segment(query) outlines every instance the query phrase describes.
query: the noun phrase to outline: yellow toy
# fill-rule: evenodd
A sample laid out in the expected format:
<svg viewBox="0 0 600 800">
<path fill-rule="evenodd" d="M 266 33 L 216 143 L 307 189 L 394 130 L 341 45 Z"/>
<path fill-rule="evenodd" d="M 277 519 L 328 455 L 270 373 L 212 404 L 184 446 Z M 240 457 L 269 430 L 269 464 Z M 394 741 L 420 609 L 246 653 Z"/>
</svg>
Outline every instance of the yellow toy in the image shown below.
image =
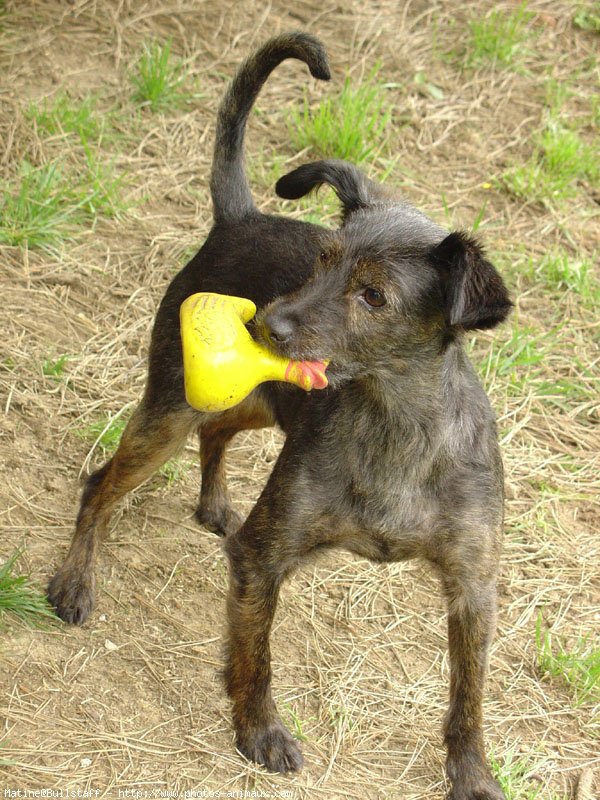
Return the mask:
<svg viewBox="0 0 600 800">
<path fill-rule="evenodd" d="M 244 325 L 257 313 L 255 304 L 247 299 L 212 293 L 198 293 L 190 296 L 181 305 L 180 314 L 186 401 L 195 409 L 208 412 L 221 412 L 238 404 L 260 383 L 273 380 L 293 383 L 305 390 L 326 388 L 328 382 L 325 372 L 327 364 L 322 362 L 295 361 L 275 355 L 252 339 Z"/>
</svg>

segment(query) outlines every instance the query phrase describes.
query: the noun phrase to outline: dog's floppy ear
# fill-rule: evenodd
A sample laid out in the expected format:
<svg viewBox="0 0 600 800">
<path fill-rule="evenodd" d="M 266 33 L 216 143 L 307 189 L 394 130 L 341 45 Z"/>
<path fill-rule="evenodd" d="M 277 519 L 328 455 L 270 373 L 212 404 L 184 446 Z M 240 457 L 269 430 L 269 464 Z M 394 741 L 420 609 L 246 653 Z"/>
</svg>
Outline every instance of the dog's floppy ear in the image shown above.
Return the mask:
<svg viewBox="0 0 600 800">
<path fill-rule="evenodd" d="M 339 160 L 330 159 L 309 163 L 301 166 L 279 179 L 276 185 L 276 191 L 279 196 L 286 199 L 297 199 L 307 194 L 316 187 L 324 183 L 330 185 L 335 191 L 343 206 L 343 213 L 344 219 L 353 212 L 359 209 L 369 207 L 380 198 L 381 189 L 352 164 Z"/>
<path fill-rule="evenodd" d="M 452 232 L 430 252 L 430 258 L 440 277 L 447 323 L 451 326 L 466 329 L 484 329 L 493 327 L 506 319 L 512 306 L 507 290 L 500 276 L 492 264 L 487 260 L 481 247 L 474 239 L 462 232 Z"/>
</svg>

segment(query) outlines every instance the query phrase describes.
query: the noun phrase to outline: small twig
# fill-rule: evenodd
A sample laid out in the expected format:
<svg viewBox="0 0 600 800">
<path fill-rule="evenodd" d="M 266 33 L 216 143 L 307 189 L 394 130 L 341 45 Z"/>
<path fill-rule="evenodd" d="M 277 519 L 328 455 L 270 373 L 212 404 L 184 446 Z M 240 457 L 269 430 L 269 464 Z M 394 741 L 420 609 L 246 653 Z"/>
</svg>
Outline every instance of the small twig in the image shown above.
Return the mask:
<svg viewBox="0 0 600 800">
<path fill-rule="evenodd" d="M 177 561 L 172 570 L 170 574 L 168 579 L 160 591 L 155 596 L 154 600 L 158 599 L 168 586 L 172 579 L 180 563 L 184 560 L 189 557 L 189 554 L 185 554 L 184 556 Z"/>
<path fill-rule="evenodd" d="M 586 768 L 581 773 L 578 782 L 574 798 L 574 800 L 594 800 L 592 792 L 593 792 L 593 772 L 590 768 Z"/>
</svg>

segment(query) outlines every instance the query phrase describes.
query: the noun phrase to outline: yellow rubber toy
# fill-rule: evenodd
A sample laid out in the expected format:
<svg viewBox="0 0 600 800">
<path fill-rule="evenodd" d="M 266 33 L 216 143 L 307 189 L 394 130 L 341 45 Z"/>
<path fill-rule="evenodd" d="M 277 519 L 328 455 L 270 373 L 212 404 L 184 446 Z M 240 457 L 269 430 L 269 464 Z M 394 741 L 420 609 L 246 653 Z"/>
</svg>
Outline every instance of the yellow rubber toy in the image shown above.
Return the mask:
<svg viewBox="0 0 600 800">
<path fill-rule="evenodd" d="M 277 356 L 254 341 L 244 325 L 256 314 L 256 305 L 248 299 L 212 293 L 197 293 L 187 298 L 181 305 L 180 312 L 185 391 L 187 402 L 195 409 L 207 412 L 220 412 L 237 405 L 259 384 L 265 381 L 283 381 L 292 383 L 307 391 L 326 387 L 328 383 L 325 371 L 327 364 L 322 362 L 295 361 Z"/>
</svg>

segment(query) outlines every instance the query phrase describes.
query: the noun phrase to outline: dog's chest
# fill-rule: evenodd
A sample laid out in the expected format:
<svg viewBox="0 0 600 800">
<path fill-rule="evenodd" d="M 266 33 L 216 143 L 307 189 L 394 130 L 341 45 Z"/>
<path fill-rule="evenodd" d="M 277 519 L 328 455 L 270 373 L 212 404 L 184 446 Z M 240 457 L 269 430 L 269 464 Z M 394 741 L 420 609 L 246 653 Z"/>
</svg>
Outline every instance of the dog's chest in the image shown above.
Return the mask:
<svg viewBox="0 0 600 800">
<path fill-rule="evenodd" d="M 367 558 L 383 561 L 399 560 L 423 554 L 432 533 L 438 528 L 441 516 L 439 488 L 444 473 L 439 456 L 440 441 L 430 415 L 419 408 L 417 413 L 395 415 L 381 413 L 355 385 L 331 396 L 318 396 L 306 405 L 299 425 L 288 440 L 282 474 L 287 484 L 296 483 L 296 496 L 302 509 L 310 508 L 314 524 L 329 544 L 347 548 Z"/>
<path fill-rule="evenodd" d="M 408 558 L 419 554 L 439 517 L 439 503 L 431 477 L 431 449 L 411 437 L 387 433 L 381 429 L 362 436 L 367 428 L 359 426 L 345 448 L 336 448 L 336 479 L 345 483 L 345 491 L 341 494 L 342 516 L 345 520 L 349 548 L 367 557 L 386 561 Z"/>
<path fill-rule="evenodd" d="M 366 477 L 364 468 L 355 472 L 350 478 L 349 497 L 350 516 L 356 529 L 380 544 L 384 560 L 410 557 L 414 548 L 424 541 L 430 531 L 434 528 L 439 512 L 437 497 L 428 489 L 427 484 L 415 479 L 415 474 L 408 475 L 402 471 L 391 469 L 387 472 L 378 465 L 378 469 Z"/>
</svg>

